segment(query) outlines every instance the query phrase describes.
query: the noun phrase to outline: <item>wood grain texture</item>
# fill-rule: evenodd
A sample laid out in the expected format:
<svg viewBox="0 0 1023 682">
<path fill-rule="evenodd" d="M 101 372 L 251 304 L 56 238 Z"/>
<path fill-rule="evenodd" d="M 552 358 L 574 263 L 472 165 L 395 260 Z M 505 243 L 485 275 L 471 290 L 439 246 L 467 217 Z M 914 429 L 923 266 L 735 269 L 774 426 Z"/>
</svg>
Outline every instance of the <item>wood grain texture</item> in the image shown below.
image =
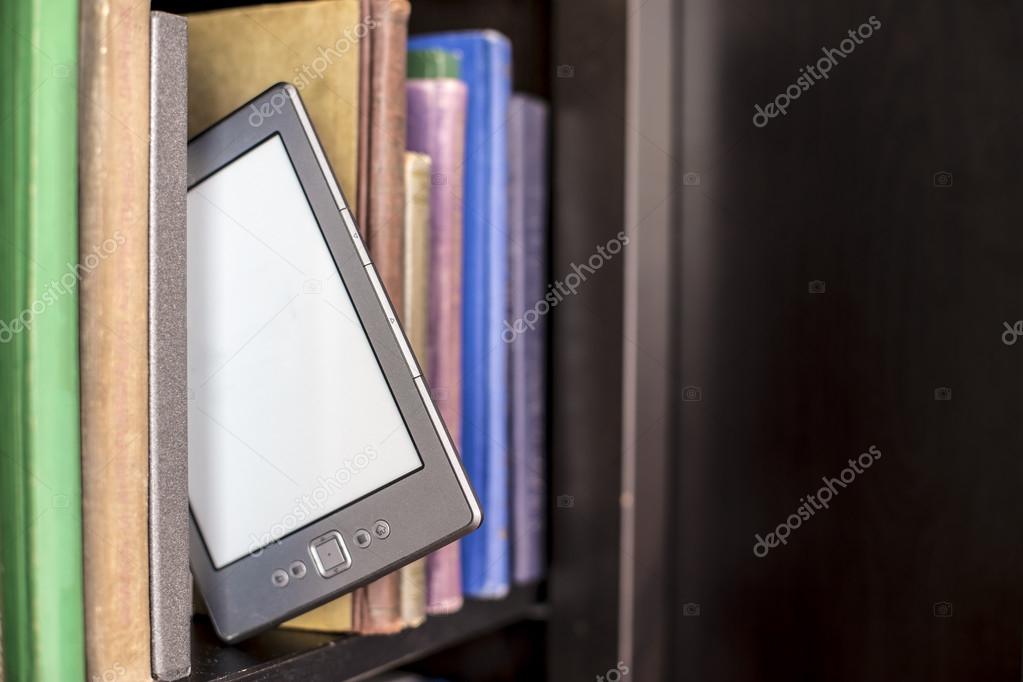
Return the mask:
<svg viewBox="0 0 1023 682">
<path fill-rule="evenodd" d="M 81 410 L 86 650 L 89 677 L 103 678 L 117 671 L 133 681 L 151 677 L 148 530 L 148 203 L 150 26 L 149 3 L 132 0 L 107 0 L 83 5 L 81 21 L 80 203 L 81 343 Z"/>
</svg>

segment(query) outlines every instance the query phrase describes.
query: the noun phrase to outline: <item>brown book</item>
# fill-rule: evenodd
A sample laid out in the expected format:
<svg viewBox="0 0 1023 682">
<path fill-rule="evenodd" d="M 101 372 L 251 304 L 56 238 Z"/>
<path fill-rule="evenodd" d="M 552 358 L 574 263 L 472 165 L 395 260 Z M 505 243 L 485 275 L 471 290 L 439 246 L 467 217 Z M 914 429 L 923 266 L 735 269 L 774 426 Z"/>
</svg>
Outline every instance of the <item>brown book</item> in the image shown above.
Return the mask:
<svg viewBox="0 0 1023 682">
<path fill-rule="evenodd" d="M 82 3 L 80 19 L 80 140 L 79 144 L 80 220 L 79 262 L 80 290 L 81 439 L 85 622 L 87 678 L 104 679 L 113 671 L 126 680 L 151 679 L 149 577 L 148 261 L 150 30 L 149 1 L 110 0 L 102 3 Z"/>
<path fill-rule="evenodd" d="M 194 14 L 189 16 L 189 134 L 196 134 L 277 82 L 288 81 L 298 89 L 346 199 L 355 204 L 356 214 L 362 216 L 359 190 L 360 116 L 363 109 L 361 93 L 362 51 L 373 30 L 360 10 L 360 0 L 325 0 L 234 8 Z M 344 596 L 285 623 L 283 627 L 324 631 L 351 630 L 351 596 Z M 253 123 L 259 124 L 258 112 L 254 112 Z"/>
<path fill-rule="evenodd" d="M 427 351 L 429 300 L 431 161 L 428 155 L 406 151 L 404 168 L 405 196 L 404 243 L 405 247 L 403 316 L 402 323 L 424 375 L 428 373 Z M 427 600 L 426 577 L 426 558 L 422 558 L 400 569 L 400 609 L 402 624 L 406 627 L 415 627 L 425 621 Z"/>
<path fill-rule="evenodd" d="M 275 83 L 290 82 L 298 89 L 334 172 L 347 198 L 354 203 L 358 195 L 357 183 L 360 47 L 371 31 L 361 20 L 358 0 L 321 0 L 313 2 L 297 2 L 253 6 L 189 14 L 189 135 L 193 136 L 225 116 Z M 253 112 L 253 122 L 257 125 L 259 112 Z"/>
<path fill-rule="evenodd" d="M 369 38 L 368 130 L 362 141 L 368 151 L 364 192 L 363 230 L 372 259 L 398 315 L 402 315 L 404 284 L 404 163 L 406 126 L 405 83 L 407 28 L 410 6 L 408 0 L 365 0 L 369 12 L 366 21 L 372 28 Z M 390 633 L 401 629 L 400 576 L 395 572 L 355 591 L 353 598 L 353 626 L 362 633 Z"/>
</svg>

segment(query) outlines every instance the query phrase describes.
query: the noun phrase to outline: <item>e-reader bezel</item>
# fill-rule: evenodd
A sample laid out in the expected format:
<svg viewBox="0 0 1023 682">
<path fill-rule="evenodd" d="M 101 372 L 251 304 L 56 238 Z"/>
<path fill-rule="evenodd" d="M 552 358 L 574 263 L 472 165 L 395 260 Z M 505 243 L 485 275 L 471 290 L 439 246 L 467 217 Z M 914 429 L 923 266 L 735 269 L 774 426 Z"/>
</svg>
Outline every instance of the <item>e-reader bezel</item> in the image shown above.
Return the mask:
<svg viewBox="0 0 1023 682">
<path fill-rule="evenodd" d="M 481 508 L 395 314 L 360 238 L 354 217 L 334 176 L 296 89 L 288 84 L 277 84 L 191 140 L 188 146 L 188 190 L 275 135 L 281 139 L 343 283 L 348 292 L 423 464 L 419 469 L 219 569 L 215 568 L 190 507 L 190 564 L 218 635 L 227 642 L 237 641 L 282 622 L 394 570 L 478 528 L 482 520 Z M 322 576 L 311 543 L 336 531 L 350 558 L 350 567 L 326 578 Z M 353 539 L 358 530 L 369 530 L 371 542 L 364 548 Z M 373 532 L 379 520 L 386 521 L 390 532 L 384 539 Z M 279 587 L 272 578 L 278 569 L 289 573 L 287 584 Z M 294 577 L 289 568 L 296 561 L 304 562 L 304 577 Z"/>
</svg>

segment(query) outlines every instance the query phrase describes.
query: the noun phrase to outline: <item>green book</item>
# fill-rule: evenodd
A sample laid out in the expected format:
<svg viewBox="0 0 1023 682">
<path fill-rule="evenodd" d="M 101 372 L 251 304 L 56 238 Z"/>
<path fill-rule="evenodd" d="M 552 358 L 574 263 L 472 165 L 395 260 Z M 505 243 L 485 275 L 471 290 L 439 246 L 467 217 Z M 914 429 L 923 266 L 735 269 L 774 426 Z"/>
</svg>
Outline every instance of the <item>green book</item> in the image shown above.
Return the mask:
<svg viewBox="0 0 1023 682">
<path fill-rule="evenodd" d="M 449 51 L 438 49 L 430 49 L 428 50 L 409 50 L 407 57 L 407 75 L 408 79 L 433 78 L 460 78 L 460 69 L 458 59 Z"/>
<path fill-rule="evenodd" d="M 0 586 L 2 590 L 3 651 L 6 679 L 21 682 L 75 681 L 85 679 L 83 624 L 81 496 L 80 482 L 77 291 L 77 92 L 78 0 L 1 0 L 0 74 L 0 151 L 0 269 L 5 283 L 0 289 Z"/>
</svg>

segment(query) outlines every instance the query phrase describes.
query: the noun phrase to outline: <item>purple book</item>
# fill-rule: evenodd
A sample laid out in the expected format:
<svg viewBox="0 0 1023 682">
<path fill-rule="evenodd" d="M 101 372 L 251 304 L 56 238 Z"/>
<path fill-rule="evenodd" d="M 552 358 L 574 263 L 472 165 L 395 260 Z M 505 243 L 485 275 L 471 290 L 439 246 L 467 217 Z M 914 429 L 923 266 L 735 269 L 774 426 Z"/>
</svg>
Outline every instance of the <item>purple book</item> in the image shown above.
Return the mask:
<svg viewBox="0 0 1023 682">
<path fill-rule="evenodd" d="M 509 255 L 511 336 L 510 384 L 511 390 L 512 579 L 515 584 L 534 582 L 543 577 L 545 565 L 546 458 L 545 453 L 545 380 L 546 316 L 550 311 L 550 302 L 546 299 L 548 107 L 545 103 L 533 97 L 517 94 L 512 96 L 509 107 Z"/>
<path fill-rule="evenodd" d="M 407 149 L 430 155 L 432 161 L 431 200 L 429 314 L 427 340 L 427 362 L 431 392 L 457 448 L 461 448 L 461 434 L 462 238 L 462 202 L 467 90 L 465 83 L 455 78 L 424 78 L 407 80 Z M 457 541 L 431 554 L 427 561 L 427 613 L 451 613 L 462 606 L 461 566 L 459 547 Z"/>
</svg>

